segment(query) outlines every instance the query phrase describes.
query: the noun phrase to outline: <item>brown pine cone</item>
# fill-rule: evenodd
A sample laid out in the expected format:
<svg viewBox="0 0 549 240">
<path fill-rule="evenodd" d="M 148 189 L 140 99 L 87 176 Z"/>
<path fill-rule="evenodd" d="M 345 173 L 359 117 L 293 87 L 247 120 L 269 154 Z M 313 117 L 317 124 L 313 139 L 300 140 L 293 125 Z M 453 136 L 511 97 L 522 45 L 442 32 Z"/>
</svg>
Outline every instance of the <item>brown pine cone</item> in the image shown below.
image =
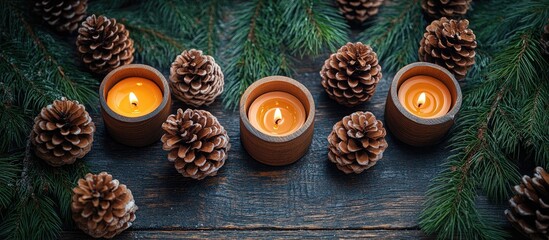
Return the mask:
<svg viewBox="0 0 549 240">
<path fill-rule="evenodd" d="M 78 179 L 78 184 L 73 190 L 72 202 L 71 207 L 73 219 L 79 228 L 89 235 L 95 238 L 112 238 L 131 226 L 136 217 L 135 212 L 139 209 L 136 205 L 131 191 L 123 184 L 121 184 L 109 174 L 105 172 L 102 172 L 97 175 L 89 173 L 82 179 Z"/>
<path fill-rule="evenodd" d="M 214 102 L 215 98 L 222 93 L 224 85 L 224 76 L 219 65 L 215 61 L 213 56 L 205 55 L 199 50 L 192 49 L 188 51 L 186 50 L 177 56 L 170 69 L 170 85 L 172 93 L 179 99 L 190 106 L 197 107 L 204 105 L 207 106 Z"/>
<path fill-rule="evenodd" d="M 509 201 L 510 209 L 505 210 L 505 215 L 514 227 L 523 234 L 531 239 L 549 239 L 549 174 L 541 167 L 536 167 L 534 177 L 523 176 L 520 185 L 516 185 L 513 189 L 515 194 Z"/>
<path fill-rule="evenodd" d="M 433 21 L 431 20 L 439 19 L 442 17 L 446 17 L 452 19 L 458 19 L 464 16 L 467 12 L 470 6 L 471 0 L 422 0 L 421 5 L 425 16 L 428 21 Z"/>
<path fill-rule="evenodd" d="M 93 141 L 93 135 L 96 129 L 91 117 L 85 109 L 84 105 L 79 104 L 77 101 L 73 101 L 63 98 L 60 100 L 56 100 L 50 105 L 42 109 L 40 113 L 34 120 L 34 124 L 30 139 L 34 147 L 34 151 L 37 156 L 52 166 L 59 166 L 74 163 L 76 159 L 84 157 L 91 149 Z"/>
<path fill-rule="evenodd" d="M 199 180 L 209 176 L 215 176 L 220 168 L 224 165 L 230 147 L 229 138 L 225 129 L 221 126 L 216 117 L 209 112 L 204 110 L 196 110 L 188 109 L 184 111 L 178 108 L 177 114 L 171 114 L 162 126 L 166 133 L 161 138 L 164 150 L 169 151 L 168 160 L 174 162 L 176 170 L 184 176 Z"/>
<path fill-rule="evenodd" d="M 34 11 L 38 13 L 45 22 L 49 25 L 55 28 L 57 32 L 64 33 L 71 33 L 75 31 L 78 27 L 80 23 L 86 16 L 87 4 L 87 0 L 34 0 Z"/>
<path fill-rule="evenodd" d="M 337 0 L 340 11 L 347 20 L 352 23 L 356 24 L 360 24 L 364 23 L 367 19 L 376 15 L 379 11 L 379 7 L 383 4 L 383 0 Z"/>
<path fill-rule="evenodd" d="M 331 55 L 325 62 L 320 72 L 322 79 L 321 83 L 330 97 L 335 100 L 340 104 L 350 107 L 360 104 L 369 100 L 375 92 L 376 87 L 380 79 L 382 78 L 381 67 L 378 63 L 377 55 L 370 46 L 358 42 L 356 43 L 348 43 L 340 48 L 337 52 Z"/>
<path fill-rule="evenodd" d="M 464 79 L 467 73 L 468 69 L 472 67 L 475 63 L 475 49 L 477 46 L 476 37 L 473 31 L 468 28 L 469 20 L 450 20 L 444 17 L 439 20 L 435 20 L 428 26 L 427 26 L 418 51 L 420 61 L 430 62 L 444 67 L 454 74 L 458 80 Z"/>
<path fill-rule="evenodd" d="M 543 32 L 541 40 L 541 44 L 543 52 L 546 56 L 549 56 L 549 24 L 548 24 L 544 26 Z"/>
<path fill-rule="evenodd" d="M 100 16 L 90 15 L 82 24 L 78 31 L 79 34 L 77 38 L 76 44 L 81 57 L 84 63 L 93 73 L 100 74 L 105 74 L 120 66 L 132 63 L 134 57 L 133 55 L 135 50 L 133 46 L 134 42 L 129 36 L 129 32 L 123 24 L 117 22 L 114 18 L 110 19 L 104 16 Z"/>
<path fill-rule="evenodd" d="M 329 148 L 328 157 L 331 162 L 335 163 L 338 168 L 347 174 L 352 173 L 360 173 L 373 166 L 382 158 L 384 150 L 389 146 L 385 139 L 386 132 L 381 121 L 377 119 L 371 112 L 365 112 L 359 111 L 345 117 L 334 125 L 332 132 L 328 135 Z"/>
</svg>

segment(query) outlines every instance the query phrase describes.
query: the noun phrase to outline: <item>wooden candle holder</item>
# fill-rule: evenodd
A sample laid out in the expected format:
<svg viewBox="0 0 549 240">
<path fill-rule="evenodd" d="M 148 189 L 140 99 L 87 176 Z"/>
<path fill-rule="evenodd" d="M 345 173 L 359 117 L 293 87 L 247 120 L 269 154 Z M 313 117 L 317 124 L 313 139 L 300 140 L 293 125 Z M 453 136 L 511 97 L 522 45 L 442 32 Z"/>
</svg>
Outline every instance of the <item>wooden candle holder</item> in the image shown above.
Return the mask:
<svg viewBox="0 0 549 240">
<path fill-rule="evenodd" d="M 424 62 L 417 62 L 408 65 L 399 70 L 393 79 L 387 98 L 385 112 L 385 120 L 389 130 L 401 141 L 413 146 L 429 146 L 439 143 L 454 123 L 454 119 L 461 106 L 462 100 L 462 94 L 459 85 L 454 76 L 447 69 L 435 64 Z M 446 85 L 450 92 L 452 104 L 448 113 L 440 117 L 428 119 L 418 117 L 407 111 L 400 102 L 397 95 L 399 87 L 408 79 L 418 75 L 425 75 L 433 77 L 439 80 Z"/>
<path fill-rule="evenodd" d="M 314 129 L 315 105 L 311 94 L 305 86 L 293 79 L 282 76 L 269 76 L 261 79 L 249 86 L 241 97 L 239 110 L 240 114 L 240 132 L 242 145 L 253 158 L 262 163 L 273 166 L 279 166 L 291 164 L 298 160 L 307 152 L 312 140 Z M 296 131 L 286 136 L 270 136 L 258 130 L 251 125 L 248 116 L 248 110 L 252 102 L 258 97 L 265 93 L 273 91 L 279 91 L 286 92 L 294 96 L 301 102 L 305 109 L 306 117 L 304 124 Z"/>
<path fill-rule="evenodd" d="M 107 130 L 113 139 L 125 145 L 137 147 L 149 145 L 159 140 L 163 133 L 161 126 L 170 114 L 171 100 L 171 96 L 168 83 L 163 75 L 157 70 L 151 66 L 139 64 L 128 64 L 120 67 L 110 72 L 103 80 L 100 86 L 99 93 L 100 104 L 102 116 Z M 106 101 L 108 92 L 117 82 L 129 77 L 140 77 L 148 79 L 154 82 L 160 89 L 163 95 L 162 101 L 158 108 L 152 112 L 143 116 L 137 117 L 128 117 L 120 115 L 109 108 Z"/>
</svg>

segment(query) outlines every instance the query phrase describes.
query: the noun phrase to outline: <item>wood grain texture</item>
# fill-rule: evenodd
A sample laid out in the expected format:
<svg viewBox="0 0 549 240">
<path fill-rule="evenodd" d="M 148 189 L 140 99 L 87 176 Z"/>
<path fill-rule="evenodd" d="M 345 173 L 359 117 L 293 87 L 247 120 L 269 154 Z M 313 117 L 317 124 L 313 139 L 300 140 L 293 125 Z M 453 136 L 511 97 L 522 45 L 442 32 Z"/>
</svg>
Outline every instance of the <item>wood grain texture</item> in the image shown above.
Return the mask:
<svg viewBox="0 0 549 240">
<path fill-rule="evenodd" d="M 420 238 L 417 221 L 430 180 L 441 170 L 440 165 L 449 154 L 444 144 L 423 148 L 412 147 L 396 140 L 390 132 L 387 136 L 389 147 L 378 164 L 359 175 L 347 175 L 339 171 L 327 158 L 327 137 L 334 123 L 355 111 L 371 111 L 384 122 L 385 101 L 392 77 L 387 74 L 380 82 L 373 99 L 366 103 L 353 108 L 342 107 L 328 97 L 320 85 L 319 70 L 328 54 L 315 59 L 304 59 L 293 78 L 305 85 L 312 93 L 316 106 L 315 131 L 310 149 L 301 160 L 291 165 L 280 167 L 267 166 L 252 159 L 242 147 L 240 140 L 238 112 L 225 110 L 219 98 L 211 107 L 203 108 L 213 113 L 227 130 L 232 144 L 228 160 L 217 176 L 200 181 L 183 178 L 167 159 L 167 153 L 161 149 L 161 142 L 142 148 L 127 147 L 116 142 L 106 133 L 103 121 L 97 112 L 92 114 L 97 127 L 94 144 L 91 152 L 84 159 L 94 172 L 107 171 L 131 189 L 139 209 L 133 226 L 117 239 L 148 238 L 223 238 L 223 236 L 238 238 L 265 236 L 296 238 L 303 236 L 335 238 L 341 236 L 365 238 L 372 234 L 376 238 Z M 486 199 L 482 198 L 478 201 L 479 209 L 500 224 L 507 224 L 503 214 L 504 205 L 488 204 Z M 178 108 L 187 108 L 179 102 L 173 102 L 172 113 Z M 67 236 L 75 239 L 83 237 L 83 233 L 78 231 Z"/>
<path fill-rule="evenodd" d="M 128 231 L 123 233 L 118 237 L 128 239 L 202 239 L 206 238 L 211 239 L 297 239 L 430 239 L 422 234 L 420 230 L 406 230 L 398 231 L 376 230 L 301 230 L 289 231 L 285 230 L 281 231 L 271 230 L 248 230 L 244 231 L 236 230 L 204 231 L 197 230 L 183 231 Z M 77 232 L 66 232 L 60 239 L 67 239 L 94 240 L 90 237 L 84 237 Z"/>
</svg>

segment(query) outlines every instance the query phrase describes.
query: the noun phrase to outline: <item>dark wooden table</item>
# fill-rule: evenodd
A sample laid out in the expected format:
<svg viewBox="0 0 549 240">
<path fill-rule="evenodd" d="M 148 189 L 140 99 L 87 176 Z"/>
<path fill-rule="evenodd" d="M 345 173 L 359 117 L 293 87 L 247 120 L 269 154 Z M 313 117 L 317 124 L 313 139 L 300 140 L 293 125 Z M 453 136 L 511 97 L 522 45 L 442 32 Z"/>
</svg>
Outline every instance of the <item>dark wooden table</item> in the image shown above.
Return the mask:
<svg viewBox="0 0 549 240">
<path fill-rule="evenodd" d="M 334 123 L 354 111 L 370 111 L 383 121 L 385 101 L 392 76 L 386 73 L 378 86 L 374 98 L 366 104 L 353 108 L 342 107 L 329 98 L 320 85 L 319 71 L 327 54 L 317 58 L 299 60 L 297 73 L 292 77 L 301 82 L 311 91 L 317 106 L 314 139 L 307 154 L 295 164 L 282 167 L 266 166 L 252 159 L 243 148 L 240 141 L 238 112 L 225 110 L 219 98 L 211 107 L 202 108 L 213 113 L 227 130 L 232 144 L 227 162 L 217 176 L 198 181 L 182 177 L 167 159 L 167 153 L 161 149 L 161 142 L 142 148 L 127 147 L 112 140 L 106 132 L 97 108 L 93 116 L 97 129 L 92 150 L 85 158 L 95 173 L 107 171 L 131 189 L 139 209 L 133 226 L 115 239 L 152 238 L 162 239 L 195 238 L 336 238 L 413 239 L 426 237 L 418 228 L 418 218 L 430 181 L 441 169 L 440 165 L 449 154 L 445 143 L 429 148 L 414 148 L 399 142 L 389 133 L 386 139 L 390 145 L 377 165 L 359 175 L 345 175 L 327 160 L 327 137 Z M 481 210 L 501 224 L 506 224 L 503 214 L 504 205 L 494 205 L 481 198 L 478 203 Z M 62 233 L 62 239 L 89 239 L 81 231 L 73 230 Z M 179 102 L 174 102 L 173 110 L 186 107 Z"/>
</svg>

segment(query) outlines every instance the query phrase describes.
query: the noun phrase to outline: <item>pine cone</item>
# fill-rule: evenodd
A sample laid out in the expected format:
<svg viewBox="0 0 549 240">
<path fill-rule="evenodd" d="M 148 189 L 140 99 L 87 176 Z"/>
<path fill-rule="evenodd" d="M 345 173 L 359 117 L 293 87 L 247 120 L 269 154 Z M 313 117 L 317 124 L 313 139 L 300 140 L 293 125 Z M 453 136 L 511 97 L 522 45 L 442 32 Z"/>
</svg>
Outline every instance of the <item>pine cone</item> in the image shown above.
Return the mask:
<svg viewBox="0 0 549 240">
<path fill-rule="evenodd" d="M 188 109 L 184 111 L 178 108 L 177 114 L 171 114 L 162 126 L 166 133 L 161 138 L 164 150 L 169 151 L 168 160 L 175 163 L 175 169 L 184 176 L 199 180 L 209 176 L 215 176 L 217 172 L 224 164 L 227 157 L 227 153 L 230 148 L 229 138 L 225 129 L 221 126 L 216 117 L 209 112 L 204 110 L 194 110 Z"/>
<path fill-rule="evenodd" d="M 89 235 L 95 238 L 112 238 L 131 226 L 133 221 L 136 219 L 135 212 L 139 209 L 136 205 L 131 191 L 123 184 L 121 184 L 109 174 L 104 171 L 97 175 L 89 173 L 82 179 L 78 179 L 78 184 L 73 190 L 72 202 L 71 207 L 73 219 L 79 228 Z"/>
<path fill-rule="evenodd" d="M 542 167 L 536 167 L 534 177 L 524 176 L 522 178 L 521 185 L 516 185 L 513 189 L 515 194 L 509 201 L 510 209 L 505 210 L 505 214 L 513 226 L 519 231 L 531 239 L 549 239 L 549 175 Z"/>
<path fill-rule="evenodd" d="M 365 112 L 359 111 L 345 117 L 334 125 L 332 131 L 328 137 L 329 147 L 328 157 L 331 162 L 335 163 L 338 168 L 347 174 L 352 173 L 360 173 L 373 166 L 382 158 L 384 150 L 389 146 L 385 139 L 386 132 L 381 121 L 377 119 L 371 112 Z"/>
<path fill-rule="evenodd" d="M 64 33 L 71 33 L 75 31 L 80 23 L 86 16 L 87 4 L 87 0 L 34 0 L 34 11 L 38 13 L 45 22 L 49 25 L 55 28 L 57 32 Z"/>
<path fill-rule="evenodd" d="M 79 34 L 77 38 L 76 45 L 84 63 L 93 73 L 100 74 L 105 74 L 120 66 L 132 63 L 134 51 L 133 41 L 129 36 L 129 32 L 122 23 L 116 23 L 116 19 L 110 19 L 104 16 L 97 17 L 93 15 L 86 19 L 78 30 Z"/>
<path fill-rule="evenodd" d="M 346 19 L 350 22 L 354 24 L 361 24 L 365 22 L 369 18 L 375 16 L 379 12 L 379 8 L 382 4 L 384 0 L 337 0 L 339 7 L 340 11 Z"/>
<path fill-rule="evenodd" d="M 421 5 L 425 16 L 428 21 L 433 21 L 431 20 L 439 19 L 442 17 L 446 17 L 452 19 L 458 19 L 464 16 L 467 12 L 470 6 L 471 0 L 422 0 Z"/>
<path fill-rule="evenodd" d="M 224 76 L 219 65 L 215 62 L 214 58 L 208 55 L 205 55 L 199 50 L 192 49 L 188 51 L 186 50 L 176 57 L 175 61 L 172 63 L 170 71 L 170 84 L 172 92 L 176 97 L 190 106 L 197 107 L 203 105 L 207 106 L 214 102 L 215 98 L 222 93 L 224 85 Z"/>
<path fill-rule="evenodd" d="M 458 80 L 464 79 L 469 68 L 475 64 L 475 49 L 477 46 L 476 37 L 472 30 L 468 28 L 469 20 L 450 20 L 444 17 L 439 20 L 435 20 L 428 26 L 427 26 L 418 51 L 420 61 L 430 62 L 444 67 L 454 74 Z"/>
<path fill-rule="evenodd" d="M 549 56 L 549 24 L 546 24 L 543 30 L 544 30 L 542 35 L 541 44 L 543 51 L 543 53 L 547 56 Z"/>
<path fill-rule="evenodd" d="M 63 98 L 60 100 L 55 100 L 52 104 L 42 108 L 41 112 L 34 120 L 34 124 L 30 139 L 34 147 L 35 154 L 52 166 L 59 166 L 74 163 L 76 159 L 84 157 L 91 149 L 93 140 L 93 135 L 96 129 L 91 117 L 85 109 L 84 105 L 79 104 L 77 101 L 71 101 Z"/>
<path fill-rule="evenodd" d="M 358 42 L 356 43 L 348 43 L 340 48 L 337 52 L 331 55 L 325 62 L 320 72 L 322 79 L 321 83 L 330 97 L 335 100 L 340 104 L 351 107 L 367 101 L 372 97 L 375 92 L 376 87 L 380 79 L 382 78 L 381 67 L 378 63 L 377 55 L 370 46 Z"/>
</svg>

